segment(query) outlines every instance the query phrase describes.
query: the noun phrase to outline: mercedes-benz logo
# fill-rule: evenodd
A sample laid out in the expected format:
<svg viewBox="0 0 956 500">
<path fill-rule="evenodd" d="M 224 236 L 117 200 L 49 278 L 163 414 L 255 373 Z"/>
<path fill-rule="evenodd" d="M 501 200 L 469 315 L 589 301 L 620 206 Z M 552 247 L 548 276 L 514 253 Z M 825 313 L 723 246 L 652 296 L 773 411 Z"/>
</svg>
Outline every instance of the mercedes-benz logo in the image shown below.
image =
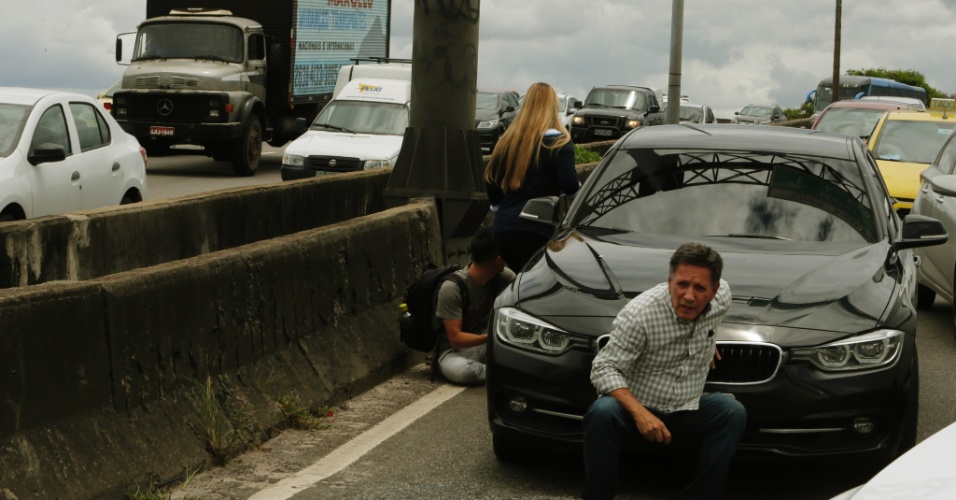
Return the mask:
<svg viewBox="0 0 956 500">
<path fill-rule="evenodd" d="M 167 116 L 171 114 L 173 110 L 173 102 L 169 99 L 161 99 L 157 105 L 157 112 L 163 116 Z"/>
<path fill-rule="evenodd" d="M 333 168 L 335 167 L 337 163 L 336 159 L 330 159 L 329 162 L 329 167 Z"/>
</svg>

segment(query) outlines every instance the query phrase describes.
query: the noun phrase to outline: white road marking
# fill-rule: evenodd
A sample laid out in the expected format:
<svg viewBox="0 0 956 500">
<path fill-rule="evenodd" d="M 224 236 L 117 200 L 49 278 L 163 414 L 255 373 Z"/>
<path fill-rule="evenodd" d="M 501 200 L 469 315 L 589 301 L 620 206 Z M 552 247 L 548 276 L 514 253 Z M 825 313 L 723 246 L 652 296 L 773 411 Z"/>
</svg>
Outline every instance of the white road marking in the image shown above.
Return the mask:
<svg viewBox="0 0 956 500">
<path fill-rule="evenodd" d="M 251 496 L 249 500 L 285 500 L 307 488 L 344 469 L 380 444 L 443 403 L 463 391 L 466 387 L 454 386 L 445 384 L 389 417 L 350 441 L 344 444 L 310 466 Z"/>
</svg>

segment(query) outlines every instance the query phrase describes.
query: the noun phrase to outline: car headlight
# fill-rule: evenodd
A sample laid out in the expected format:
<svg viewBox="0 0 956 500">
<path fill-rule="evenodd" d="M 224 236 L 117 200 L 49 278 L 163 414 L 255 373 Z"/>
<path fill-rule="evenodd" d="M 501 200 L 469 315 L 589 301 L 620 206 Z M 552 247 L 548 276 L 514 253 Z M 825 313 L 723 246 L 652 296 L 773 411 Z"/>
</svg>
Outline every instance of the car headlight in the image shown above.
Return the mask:
<svg viewBox="0 0 956 500">
<path fill-rule="evenodd" d="M 496 128 L 499 124 L 499 119 L 488 120 L 479 122 L 477 129 L 489 129 Z"/>
<path fill-rule="evenodd" d="M 364 164 L 364 169 L 382 168 L 386 168 L 394 166 L 394 158 L 389 159 L 381 160 L 366 160 Z"/>
<path fill-rule="evenodd" d="M 504 342 L 520 348 L 540 353 L 555 354 L 561 353 L 573 346 L 578 346 L 586 348 L 589 344 L 589 339 L 582 336 L 574 335 L 567 332 L 514 308 L 504 307 L 497 311 L 493 327 L 497 338 Z"/>
<path fill-rule="evenodd" d="M 641 121 L 639 120 L 628 120 L 625 124 L 627 128 L 637 128 L 641 126 Z"/>
<path fill-rule="evenodd" d="M 303 167 L 305 164 L 305 157 L 297 155 L 287 154 L 283 154 L 282 160 L 282 164 L 284 165 L 296 167 Z"/>
<path fill-rule="evenodd" d="M 879 330 L 868 334 L 816 347 L 794 349 L 792 355 L 794 360 L 804 360 L 808 361 L 818 368 L 825 371 L 847 371 L 879 368 L 893 364 L 898 358 L 902 348 L 904 332 L 896 330 Z"/>
<path fill-rule="evenodd" d="M 572 119 L 572 124 L 575 125 L 584 125 L 585 123 L 585 118 L 582 116 L 574 116 Z"/>
</svg>

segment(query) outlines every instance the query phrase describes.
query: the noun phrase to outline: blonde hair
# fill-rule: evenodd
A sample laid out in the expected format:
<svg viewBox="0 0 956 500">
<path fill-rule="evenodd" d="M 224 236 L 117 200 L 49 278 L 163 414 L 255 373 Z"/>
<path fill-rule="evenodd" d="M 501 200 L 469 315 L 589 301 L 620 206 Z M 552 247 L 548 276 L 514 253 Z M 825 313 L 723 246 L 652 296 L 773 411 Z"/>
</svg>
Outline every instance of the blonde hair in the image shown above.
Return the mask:
<svg viewBox="0 0 956 500">
<path fill-rule="evenodd" d="M 552 151 L 559 149 L 570 142 L 570 135 L 559 119 L 559 101 L 556 93 L 547 83 L 533 83 L 527 93 L 524 101 L 513 122 L 500 138 L 492 153 L 484 174 L 484 179 L 487 183 L 499 185 L 503 191 L 520 189 L 531 162 L 537 160 L 537 153 L 542 146 Z M 544 145 L 544 136 L 547 129 L 557 129 L 561 135 L 551 145 Z"/>
</svg>

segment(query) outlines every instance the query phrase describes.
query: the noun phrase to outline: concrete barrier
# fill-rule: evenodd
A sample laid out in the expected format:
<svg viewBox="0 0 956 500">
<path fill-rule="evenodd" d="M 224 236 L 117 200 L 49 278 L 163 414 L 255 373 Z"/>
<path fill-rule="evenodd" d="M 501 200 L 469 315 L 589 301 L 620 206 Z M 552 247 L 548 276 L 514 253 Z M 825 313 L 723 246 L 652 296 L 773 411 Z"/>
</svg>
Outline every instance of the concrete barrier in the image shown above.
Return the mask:
<svg viewBox="0 0 956 500">
<path fill-rule="evenodd" d="M 442 259 L 437 216 L 432 202 L 423 201 L 315 229 L 172 262 L 80 282 L 55 282 L 0 291 L 0 413 L 0 485 L 21 498 L 98 498 L 121 495 L 128 487 L 174 478 L 202 463 L 234 455 L 255 440 L 264 440 L 284 424 L 275 402 L 284 391 L 294 390 L 304 401 L 333 403 L 386 378 L 409 362 L 408 353 L 398 340 L 396 307 L 404 289 L 426 263 Z M 212 442 L 209 415 L 219 411 L 231 441 Z"/>
<path fill-rule="evenodd" d="M 32 285 L 55 280 L 84 280 L 191 257 L 314 228 L 381 211 L 385 208 L 381 195 L 391 171 L 383 169 L 266 185 L 232 189 L 173 199 L 155 201 L 0 224 L 0 239 L 5 243 L 0 258 L 0 288 Z"/>
</svg>

